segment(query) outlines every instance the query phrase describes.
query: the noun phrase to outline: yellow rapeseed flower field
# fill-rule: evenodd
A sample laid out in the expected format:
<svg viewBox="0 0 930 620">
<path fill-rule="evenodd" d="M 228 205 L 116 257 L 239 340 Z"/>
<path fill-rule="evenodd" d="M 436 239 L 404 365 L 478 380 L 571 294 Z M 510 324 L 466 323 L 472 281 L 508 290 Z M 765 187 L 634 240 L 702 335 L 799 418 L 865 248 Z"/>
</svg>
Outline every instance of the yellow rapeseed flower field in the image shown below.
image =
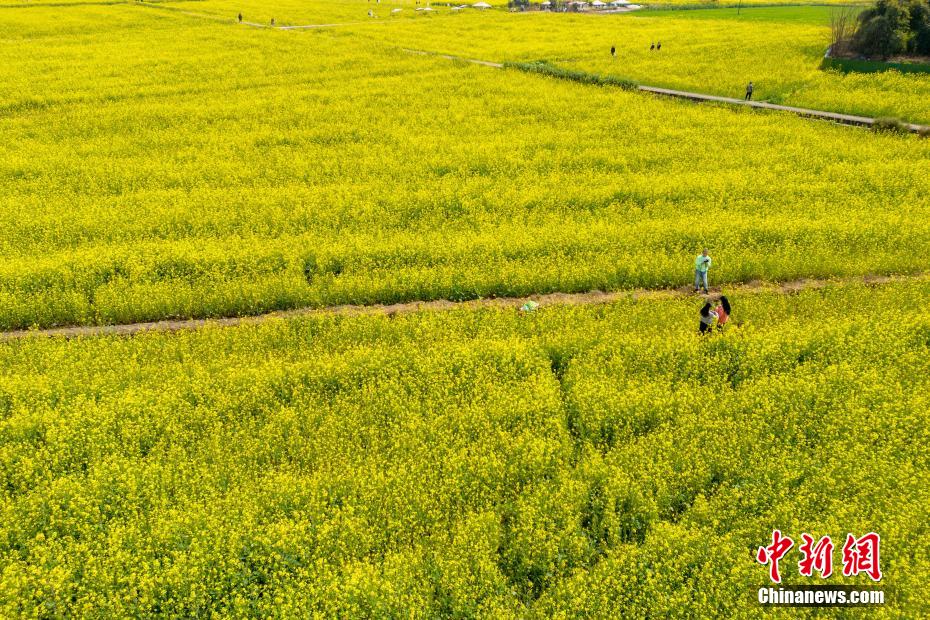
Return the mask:
<svg viewBox="0 0 930 620">
<path fill-rule="evenodd" d="M 621 302 L 603 307 L 543 307 L 533 315 L 498 309 L 360 317 L 317 317 L 252 326 L 120 339 L 27 340 L 0 345 L 0 609 L 5 617 L 273 616 L 278 617 L 768 617 L 750 591 L 767 580 L 767 570 L 752 558 L 775 527 L 820 533 L 875 530 L 881 534 L 883 582 L 894 598 L 873 613 L 879 617 L 917 617 L 926 609 L 928 471 L 929 285 L 925 282 L 878 287 L 840 286 L 796 295 L 734 295 L 734 315 L 743 324 L 715 337 L 698 338 L 695 300 Z M 791 563 L 782 563 L 786 583 L 809 583 Z M 865 583 L 836 574 L 824 584 Z"/>
<path fill-rule="evenodd" d="M 495 61 L 531 60 L 649 83 L 728 95 L 755 78 L 760 98 L 929 123 L 926 76 L 890 73 L 848 76 L 818 71 L 829 11 L 821 7 L 588 15 L 461 11 L 416 0 L 114 2 L 0 0 L 0 330 L 258 314 L 275 309 L 689 286 L 696 253 L 707 246 L 714 258 L 710 283 L 732 294 L 733 320 L 721 334 L 697 336 L 699 299 L 657 292 L 600 305 L 458 308 L 397 314 L 316 314 L 231 327 L 117 336 L 0 338 L 0 617 L 639 618 L 770 617 L 753 592 L 770 581 L 756 554 L 779 531 L 834 536 L 837 571 L 822 582 L 801 576 L 794 552 L 781 562 L 785 585 L 870 586 L 867 575 L 842 576 L 844 534 L 880 533 L 886 605 L 867 610 L 878 618 L 927 616 L 930 374 L 930 279 L 930 140 L 840 126 L 784 114 L 689 103 L 421 54 L 417 50 Z M 734 283 L 869 275 L 911 274 L 880 285 L 834 284 L 789 294 Z M 649 56 L 647 45 L 661 36 L 663 51 Z"/>
<path fill-rule="evenodd" d="M 917 271 L 926 269 L 930 143 L 914 137 L 878 135 L 782 115 L 699 106 L 404 53 L 400 25 L 373 39 L 373 26 L 294 31 L 251 28 L 154 8 L 124 5 L 4 10 L 9 32 L 0 51 L 0 106 L 5 139 L 0 148 L 0 328 L 124 322 L 179 316 L 235 315 L 306 305 L 320 305 L 677 285 L 688 280 L 692 255 L 704 244 L 719 258 L 713 276 L 716 282 Z M 432 22 L 439 29 L 457 19 Z"/>
<path fill-rule="evenodd" d="M 901 73 L 897 71 L 846 74 L 821 68 L 824 55 L 831 42 L 830 20 L 835 8 L 819 6 L 736 9 L 645 11 L 623 15 L 536 14 L 456 16 L 440 24 L 421 20 L 397 25 L 389 33 L 407 46 L 496 61 L 530 61 L 544 59 L 555 65 L 625 78 L 641 84 L 742 98 L 748 81 L 755 81 L 755 100 L 876 117 L 896 117 L 930 125 L 930 108 L 925 104 L 930 94 L 930 73 Z M 378 39 L 385 33 L 372 26 L 365 31 Z M 610 47 L 616 48 L 616 57 L 610 55 Z M 660 51 L 649 49 L 659 42 Z"/>
</svg>

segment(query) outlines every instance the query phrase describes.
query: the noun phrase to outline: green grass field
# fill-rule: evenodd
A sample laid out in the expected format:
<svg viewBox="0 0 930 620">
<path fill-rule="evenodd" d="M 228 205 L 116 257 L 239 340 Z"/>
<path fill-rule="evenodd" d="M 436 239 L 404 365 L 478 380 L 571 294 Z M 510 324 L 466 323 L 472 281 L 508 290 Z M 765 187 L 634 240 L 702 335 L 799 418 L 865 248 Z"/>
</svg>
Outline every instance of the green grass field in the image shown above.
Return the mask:
<svg viewBox="0 0 930 620">
<path fill-rule="evenodd" d="M 518 14 L 503 10 L 419 13 L 415 3 L 207 0 L 153 3 L 7 3 L 0 10 L 0 409 L 0 616 L 12 618 L 228 617 L 459 618 L 859 617 L 861 610 L 768 609 L 754 599 L 769 574 L 755 557 L 774 531 L 834 537 L 836 572 L 825 580 L 799 575 L 796 547 L 782 564 L 786 585 L 871 585 L 871 578 L 841 574 L 844 535 L 879 532 L 886 604 L 865 610 L 871 617 L 914 618 L 927 615 L 928 400 L 930 207 L 930 143 L 925 139 L 722 105 L 697 104 L 413 53 L 411 49 L 499 62 L 544 59 L 557 65 L 656 85 L 733 95 L 754 78 L 759 97 L 791 104 L 928 122 L 926 75 L 842 74 L 819 70 L 831 8 L 821 6 L 649 11 L 623 15 Z M 300 308 L 319 311 L 311 316 L 129 336 L 10 337 L 10 329 L 125 324 L 182 317 L 233 317 Z M 712 250 L 711 284 L 734 302 L 733 322 L 720 334 L 697 336 L 700 297 L 683 295 L 701 247 Z M 569 296 L 531 312 L 455 301 L 589 291 L 640 291 L 604 305 Z M 330 306 L 443 300 L 448 309 L 341 315 Z M 793 280 L 836 278 L 823 287 Z"/>
</svg>

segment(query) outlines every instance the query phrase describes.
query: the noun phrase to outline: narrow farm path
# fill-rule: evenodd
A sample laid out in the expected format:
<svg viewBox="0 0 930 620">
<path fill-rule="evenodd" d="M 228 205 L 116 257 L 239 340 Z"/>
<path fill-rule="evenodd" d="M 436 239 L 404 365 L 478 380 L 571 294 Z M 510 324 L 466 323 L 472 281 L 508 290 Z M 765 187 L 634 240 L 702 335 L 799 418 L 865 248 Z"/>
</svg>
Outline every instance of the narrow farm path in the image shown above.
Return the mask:
<svg viewBox="0 0 930 620">
<path fill-rule="evenodd" d="M 386 305 L 342 305 L 323 307 L 308 307 L 249 316 L 202 319 L 182 319 L 128 324 L 79 326 L 0 332 L 0 342 L 33 337 L 62 337 L 66 339 L 103 336 L 130 336 L 146 332 L 172 332 L 197 329 L 208 326 L 229 327 L 256 324 L 271 320 L 317 315 L 382 315 L 391 316 L 423 311 L 446 311 L 454 309 L 474 309 L 492 307 L 517 309 L 528 301 L 536 301 L 541 307 L 604 304 L 622 300 L 672 299 L 691 297 L 704 300 L 706 296 L 693 293 L 691 285 L 678 288 L 660 289 L 640 289 L 610 292 L 596 291 L 581 293 L 552 293 L 532 295 L 527 297 L 496 297 L 457 302 L 447 300 L 415 301 Z M 820 289 L 830 286 L 861 284 L 876 286 L 897 282 L 918 281 L 930 278 L 930 273 L 910 276 L 892 276 L 870 275 L 846 278 L 806 279 L 776 283 L 755 281 L 712 288 L 709 298 L 717 297 L 723 292 L 730 296 L 769 292 L 777 294 L 795 294 L 805 290 Z"/>
<path fill-rule="evenodd" d="M 876 122 L 875 118 L 775 104 L 762 101 L 748 101 L 741 99 L 657 87 L 645 85 L 636 85 L 639 91 L 656 95 L 689 100 L 697 102 L 709 102 L 767 110 L 785 112 L 808 118 L 833 122 L 841 124 L 864 127 L 872 127 Z M 502 69 L 506 66 L 500 63 L 405 48 L 404 52 L 475 64 Z M 910 132 L 914 133 L 930 131 L 930 126 L 906 123 L 903 126 Z"/>
</svg>

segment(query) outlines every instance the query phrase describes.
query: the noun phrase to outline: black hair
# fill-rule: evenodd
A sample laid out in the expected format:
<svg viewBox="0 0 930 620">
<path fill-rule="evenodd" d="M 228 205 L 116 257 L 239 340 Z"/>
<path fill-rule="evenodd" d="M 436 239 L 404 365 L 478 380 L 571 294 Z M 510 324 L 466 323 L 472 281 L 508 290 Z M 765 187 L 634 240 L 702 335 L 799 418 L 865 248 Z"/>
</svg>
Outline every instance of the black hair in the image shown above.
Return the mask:
<svg viewBox="0 0 930 620">
<path fill-rule="evenodd" d="M 710 303 L 705 303 L 705 304 L 700 311 L 701 317 L 705 317 L 709 316 L 710 310 L 711 312 L 712 307 Z"/>
<path fill-rule="evenodd" d="M 726 296 L 721 296 L 720 298 L 720 302 L 725 312 L 729 315 L 731 312 L 731 307 L 729 302 Z"/>
</svg>

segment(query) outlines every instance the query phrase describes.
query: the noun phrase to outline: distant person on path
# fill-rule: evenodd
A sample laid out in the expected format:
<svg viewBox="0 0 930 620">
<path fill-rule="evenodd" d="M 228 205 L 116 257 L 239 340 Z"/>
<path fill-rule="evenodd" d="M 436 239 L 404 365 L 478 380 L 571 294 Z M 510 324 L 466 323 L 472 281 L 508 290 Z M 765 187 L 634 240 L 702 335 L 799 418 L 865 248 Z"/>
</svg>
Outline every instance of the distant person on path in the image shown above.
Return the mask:
<svg viewBox="0 0 930 620">
<path fill-rule="evenodd" d="M 752 81 L 750 81 L 747 86 L 746 89 L 745 101 L 751 101 L 753 96 L 754 90 L 754 85 Z"/>
<path fill-rule="evenodd" d="M 707 273 L 712 261 L 707 249 L 705 248 L 702 253 L 695 258 L 695 270 L 694 291 L 697 292 L 703 287 L 704 293 L 708 293 L 708 282 Z"/>
<path fill-rule="evenodd" d="M 705 303 L 700 312 L 700 317 L 699 332 L 701 335 L 705 335 L 711 332 L 714 322 L 718 317 L 717 313 L 712 308 L 710 303 Z"/>
<path fill-rule="evenodd" d="M 731 311 L 731 307 L 727 297 L 722 295 L 719 300 L 719 305 L 714 310 L 717 315 L 717 331 L 723 331 L 724 326 L 728 323 Z"/>
<path fill-rule="evenodd" d="M 616 55 L 616 50 L 615 46 L 611 46 L 610 52 L 612 57 L 615 57 Z"/>
<path fill-rule="evenodd" d="M 240 23 L 241 24 L 243 20 L 243 17 L 241 13 L 239 13 L 238 16 L 238 23 Z"/>
<path fill-rule="evenodd" d="M 650 51 L 654 51 L 655 49 L 655 43 L 652 43 L 650 49 Z"/>
<path fill-rule="evenodd" d="M 270 22 L 272 27 L 274 27 L 276 22 L 275 23 L 275 18 L 271 18 L 271 22 Z"/>
<path fill-rule="evenodd" d="M 660 51 L 662 46 L 661 42 L 658 42 L 656 48 L 657 51 Z"/>
</svg>

